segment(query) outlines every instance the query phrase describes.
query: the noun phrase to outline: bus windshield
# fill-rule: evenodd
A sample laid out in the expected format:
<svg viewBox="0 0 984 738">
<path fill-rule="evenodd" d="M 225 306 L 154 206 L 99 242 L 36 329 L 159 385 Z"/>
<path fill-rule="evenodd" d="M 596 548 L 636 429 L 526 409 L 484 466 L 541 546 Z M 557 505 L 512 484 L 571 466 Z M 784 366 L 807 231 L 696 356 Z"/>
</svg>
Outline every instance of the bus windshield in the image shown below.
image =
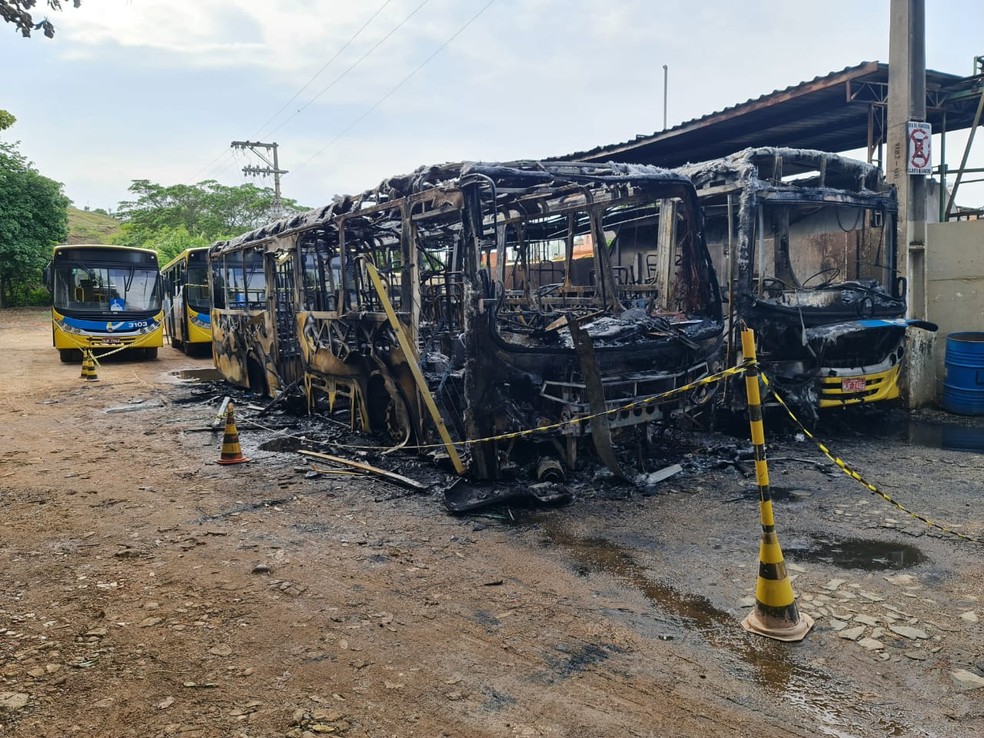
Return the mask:
<svg viewBox="0 0 984 738">
<path fill-rule="evenodd" d="M 134 312 L 156 312 L 162 309 L 157 267 L 131 264 L 112 264 L 104 262 L 87 263 L 83 260 L 58 263 L 53 273 L 53 303 L 56 308 L 75 312 L 95 314 Z"/>
</svg>

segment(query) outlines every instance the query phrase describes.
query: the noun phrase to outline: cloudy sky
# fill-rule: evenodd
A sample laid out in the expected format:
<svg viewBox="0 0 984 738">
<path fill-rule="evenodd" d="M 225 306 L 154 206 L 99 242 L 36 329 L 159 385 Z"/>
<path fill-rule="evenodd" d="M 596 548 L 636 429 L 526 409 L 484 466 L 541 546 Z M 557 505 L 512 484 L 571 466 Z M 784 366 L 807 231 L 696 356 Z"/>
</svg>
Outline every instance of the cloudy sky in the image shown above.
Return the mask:
<svg viewBox="0 0 984 738">
<path fill-rule="evenodd" d="M 888 61 L 888 0 L 359 0 L 84 0 L 80 9 L 63 0 L 64 12 L 50 14 L 58 29 L 54 38 L 21 38 L 12 27 L 0 27 L 0 107 L 16 115 L 17 124 L 0 136 L 21 142 L 21 150 L 43 174 L 61 182 L 76 206 L 114 210 L 135 178 L 168 185 L 214 179 L 231 186 L 244 182 L 243 166 L 263 164 L 254 155 L 229 149 L 231 140 L 278 142 L 283 194 L 314 208 L 338 193 L 359 191 L 423 164 L 457 160 L 498 160 L 558 155 L 661 130 L 663 119 L 663 64 L 668 66 L 668 126 L 864 61 Z M 973 57 L 984 53 L 984 3 L 979 0 L 932 0 L 927 3 L 927 66 L 963 76 L 973 73 Z M 948 141 L 950 164 L 957 164 L 957 138 Z"/>
</svg>

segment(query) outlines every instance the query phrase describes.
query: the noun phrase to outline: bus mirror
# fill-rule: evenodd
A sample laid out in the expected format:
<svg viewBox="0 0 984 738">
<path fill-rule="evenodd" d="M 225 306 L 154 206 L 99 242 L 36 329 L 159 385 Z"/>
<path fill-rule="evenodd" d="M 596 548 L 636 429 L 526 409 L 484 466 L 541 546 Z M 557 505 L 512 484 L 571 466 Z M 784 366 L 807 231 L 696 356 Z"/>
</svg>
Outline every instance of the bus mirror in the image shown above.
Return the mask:
<svg viewBox="0 0 984 738">
<path fill-rule="evenodd" d="M 907 279 L 901 275 L 895 278 L 895 296 L 899 298 L 905 298 L 907 295 Z"/>
</svg>

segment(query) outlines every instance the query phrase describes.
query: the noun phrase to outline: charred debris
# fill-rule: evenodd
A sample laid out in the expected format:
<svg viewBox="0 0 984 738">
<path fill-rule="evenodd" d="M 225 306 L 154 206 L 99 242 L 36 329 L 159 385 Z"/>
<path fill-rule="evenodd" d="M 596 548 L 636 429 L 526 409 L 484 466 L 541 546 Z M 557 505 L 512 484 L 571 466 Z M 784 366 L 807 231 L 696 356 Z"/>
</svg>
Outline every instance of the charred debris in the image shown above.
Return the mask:
<svg viewBox="0 0 984 738">
<path fill-rule="evenodd" d="M 907 329 L 936 326 L 905 319 L 906 283 L 896 275 L 896 193 L 875 166 L 821 151 L 759 147 L 671 172 L 645 165 L 529 162 L 443 164 L 387 179 L 374 188 L 211 246 L 209 257 L 215 365 L 229 382 L 270 398 L 297 396 L 309 415 L 343 422 L 347 432 L 372 436 L 384 449 L 414 451 L 456 475 L 447 499 L 464 510 L 516 494 L 552 502 L 575 470 L 591 473 L 602 466 L 613 480 L 654 479 L 675 463 L 659 446 L 668 429 L 707 427 L 718 411 L 744 409 L 742 378 L 694 389 L 692 382 L 741 361 L 739 332 L 743 324 L 755 329 L 760 364 L 804 422 L 813 424 L 825 408 L 889 407 L 899 395 L 898 380 Z M 729 452 L 724 465 L 741 469 L 742 461 Z"/>
<path fill-rule="evenodd" d="M 457 474 L 445 458 L 440 464 L 422 455 L 393 450 L 384 432 L 368 433 L 352 430 L 345 421 L 347 410 L 306 416 L 304 397 L 289 392 L 275 401 L 221 380 L 192 380 L 168 404 L 200 406 L 208 409 L 199 416 L 207 422 L 183 428 L 185 433 L 210 433 L 215 445 L 222 436 L 225 406 L 231 400 L 234 405 L 239 438 L 245 452 L 256 463 L 278 470 L 279 486 L 284 487 L 283 471 L 325 481 L 344 481 L 357 476 L 372 483 L 364 488 L 379 502 L 422 494 L 439 498 L 448 511 L 455 514 L 487 514 L 506 523 L 524 519 L 516 510 L 566 504 L 578 499 L 621 500 L 658 494 L 678 488 L 678 475 L 702 475 L 712 471 L 733 473 L 753 483 L 754 479 L 753 446 L 741 435 L 748 423 L 722 432 L 660 425 L 646 443 L 645 454 L 632 464 L 630 484 L 615 475 L 594 457 L 583 459 L 575 473 L 550 473 L 530 480 L 531 469 L 505 464 L 499 480 L 475 480 Z M 797 444 L 789 433 L 769 435 L 777 449 L 794 448 Z M 255 504 L 260 507 L 288 502 L 290 497 L 272 497 Z M 779 455 L 769 461 L 782 465 L 787 457 Z"/>
<path fill-rule="evenodd" d="M 646 457 L 645 448 L 665 428 L 710 408 L 714 386 L 661 397 L 723 367 L 723 314 L 717 280 L 704 239 L 701 208 L 690 180 L 681 174 L 641 165 L 516 162 L 449 164 L 419 169 L 355 196 L 338 197 L 327 206 L 213 245 L 209 252 L 214 358 L 227 381 L 271 398 L 295 388 L 310 414 L 341 418 L 351 431 L 373 434 L 391 448 L 413 450 L 453 469 L 468 485 L 521 477 L 555 485 L 579 467 L 601 462 L 616 479 L 634 478 Z"/>
</svg>

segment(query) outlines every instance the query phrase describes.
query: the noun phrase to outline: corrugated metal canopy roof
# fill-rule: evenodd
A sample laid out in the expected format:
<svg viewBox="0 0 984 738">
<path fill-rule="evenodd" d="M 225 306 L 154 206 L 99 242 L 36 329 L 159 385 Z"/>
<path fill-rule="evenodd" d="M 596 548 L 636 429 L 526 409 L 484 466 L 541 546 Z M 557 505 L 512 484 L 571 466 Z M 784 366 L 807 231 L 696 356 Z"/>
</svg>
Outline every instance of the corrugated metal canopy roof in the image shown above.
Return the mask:
<svg viewBox="0 0 984 738">
<path fill-rule="evenodd" d="M 667 167 L 718 158 L 748 147 L 770 146 L 814 149 L 837 153 L 868 147 L 869 109 L 873 109 L 877 121 L 881 121 L 887 98 L 888 64 L 870 61 L 768 94 L 653 134 L 640 136 L 631 141 L 603 146 L 554 158 L 563 160 L 635 162 Z M 978 98 L 970 99 L 966 91 L 980 88 L 982 77 L 967 77 L 926 70 L 927 118 L 936 132 L 942 130 L 944 108 L 946 112 L 946 130 L 951 131 L 971 127 Z"/>
</svg>

